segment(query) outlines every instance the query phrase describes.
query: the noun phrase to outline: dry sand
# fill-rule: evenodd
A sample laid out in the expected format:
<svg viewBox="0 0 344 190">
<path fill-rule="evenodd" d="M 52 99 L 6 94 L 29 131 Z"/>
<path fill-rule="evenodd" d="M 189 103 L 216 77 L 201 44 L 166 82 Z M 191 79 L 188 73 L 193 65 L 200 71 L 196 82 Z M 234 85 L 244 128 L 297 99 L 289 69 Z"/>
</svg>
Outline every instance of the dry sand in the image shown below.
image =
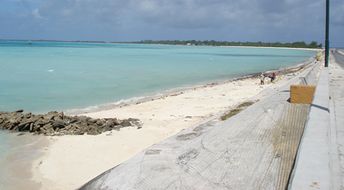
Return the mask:
<svg viewBox="0 0 344 190">
<path fill-rule="evenodd" d="M 280 76 L 275 84 L 268 84 L 261 86 L 258 78 L 249 78 L 230 82 L 230 81 L 214 85 L 206 85 L 202 87 L 188 89 L 176 94 L 163 97 L 155 100 L 143 102 L 139 104 L 132 104 L 122 107 L 115 107 L 111 109 L 83 114 L 91 117 L 98 118 L 110 117 L 125 118 L 131 117 L 140 119 L 143 123 L 142 129 L 130 128 L 125 128 L 118 131 L 114 131 L 96 136 L 82 135 L 84 136 L 71 136 L 49 137 L 50 144 L 49 148 L 44 155 L 35 161 L 33 165 L 33 180 L 41 184 L 41 189 L 61 189 L 65 190 L 77 188 L 98 175 L 128 159 L 149 146 L 177 133 L 184 129 L 219 117 L 222 113 L 227 111 L 243 101 L 259 99 L 260 94 L 264 89 L 276 87 L 282 85 L 289 79 L 297 75 L 295 74 Z"/>
</svg>

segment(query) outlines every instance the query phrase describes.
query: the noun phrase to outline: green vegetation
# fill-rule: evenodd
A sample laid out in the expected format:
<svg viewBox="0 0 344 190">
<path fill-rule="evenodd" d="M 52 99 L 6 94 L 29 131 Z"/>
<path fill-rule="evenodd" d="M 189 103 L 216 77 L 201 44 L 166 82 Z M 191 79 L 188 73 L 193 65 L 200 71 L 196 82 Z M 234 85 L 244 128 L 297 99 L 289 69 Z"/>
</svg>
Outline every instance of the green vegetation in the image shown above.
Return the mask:
<svg viewBox="0 0 344 190">
<path fill-rule="evenodd" d="M 279 42 L 238 42 L 220 41 L 208 40 L 204 41 L 192 40 L 142 40 L 144 41 L 134 42 L 132 43 L 147 44 L 158 44 L 179 45 L 185 45 L 206 46 L 247 46 L 268 47 L 281 47 L 302 48 L 321 48 L 323 44 L 318 44 L 318 42 L 314 41 L 307 43 L 302 41 L 298 42 L 289 42 L 285 43 Z"/>
<path fill-rule="evenodd" d="M 235 108 L 226 113 L 219 118 L 223 121 L 226 120 L 231 117 L 237 114 L 246 108 L 250 106 L 256 102 L 250 101 L 246 101 L 248 102 L 244 102 L 239 105 Z"/>
</svg>

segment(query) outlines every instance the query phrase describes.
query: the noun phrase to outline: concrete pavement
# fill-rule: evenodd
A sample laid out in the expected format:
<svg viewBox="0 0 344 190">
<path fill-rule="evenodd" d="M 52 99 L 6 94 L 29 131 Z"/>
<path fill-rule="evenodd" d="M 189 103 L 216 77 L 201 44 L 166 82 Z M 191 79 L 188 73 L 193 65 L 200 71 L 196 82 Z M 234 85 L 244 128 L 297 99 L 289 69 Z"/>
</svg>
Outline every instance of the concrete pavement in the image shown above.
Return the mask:
<svg viewBox="0 0 344 190">
<path fill-rule="evenodd" d="M 344 53 L 340 54 L 335 50 L 332 57 L 332 63 L 330 66 L 330 96 L 331 126 L 331 153 L 333 173 L 333 189 L 344 189 Z"/>
<path fill-rule="evenodd" d="M 344 55 L 340 52 L 336 50 L 331 51 L 329 68 L 324 68 L 320 77 L 315 96 L 310 112 L 309 117 L 301 143 L 289 187 L 289 189 L 306 189 L 340 190 L 344 189 Z"/>
</svg>

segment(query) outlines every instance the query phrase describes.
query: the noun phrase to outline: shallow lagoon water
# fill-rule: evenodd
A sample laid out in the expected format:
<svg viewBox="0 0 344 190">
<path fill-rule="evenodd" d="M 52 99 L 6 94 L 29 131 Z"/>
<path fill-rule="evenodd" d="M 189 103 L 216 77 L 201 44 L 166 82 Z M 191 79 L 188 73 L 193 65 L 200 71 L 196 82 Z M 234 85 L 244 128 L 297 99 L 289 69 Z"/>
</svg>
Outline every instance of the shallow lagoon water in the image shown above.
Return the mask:
<svg viewBox="0 0 344 190">
<path fill-rule="evenodd" d="M 63 42 L 39 42 L 17 41 L 0 41 L 0 110 L 7 111 L 22 109 L 33 112 L 43 112 L 51 110 L 56 110 L 60 111 L 91 106 L 108 103 L 130 98 L 151 95 L 164 90 L 212 81 L 232 78 L 247 74 L 289 66 L 303 61 L 314 55 L 314 51 L 286 49 L 260 48 L 179 46 L 161 45 L 89 43 Z"/>
</svg>

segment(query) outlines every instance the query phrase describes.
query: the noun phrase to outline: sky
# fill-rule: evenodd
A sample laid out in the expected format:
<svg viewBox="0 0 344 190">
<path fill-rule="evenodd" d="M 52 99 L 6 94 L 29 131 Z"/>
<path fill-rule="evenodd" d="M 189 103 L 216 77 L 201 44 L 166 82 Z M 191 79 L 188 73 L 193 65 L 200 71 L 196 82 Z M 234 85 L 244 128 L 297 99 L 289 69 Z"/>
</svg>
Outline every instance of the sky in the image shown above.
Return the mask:
<svg viewBox="0 0 344 190">
<path fill-rule="evenodd" d="M 323 44 L 325 13 L 325 0 L 0 0 L 0 39 L 39 39 L 62 40 L 91 40 L 114 41 L 161 40 L 210 40 L 233 41 L 262 41 L 266 42 L 317 41 Z M 331 26 L 330 40 L 332 46 L 344 46 L 344 0 L 331 0 Z"/>
</svg>

